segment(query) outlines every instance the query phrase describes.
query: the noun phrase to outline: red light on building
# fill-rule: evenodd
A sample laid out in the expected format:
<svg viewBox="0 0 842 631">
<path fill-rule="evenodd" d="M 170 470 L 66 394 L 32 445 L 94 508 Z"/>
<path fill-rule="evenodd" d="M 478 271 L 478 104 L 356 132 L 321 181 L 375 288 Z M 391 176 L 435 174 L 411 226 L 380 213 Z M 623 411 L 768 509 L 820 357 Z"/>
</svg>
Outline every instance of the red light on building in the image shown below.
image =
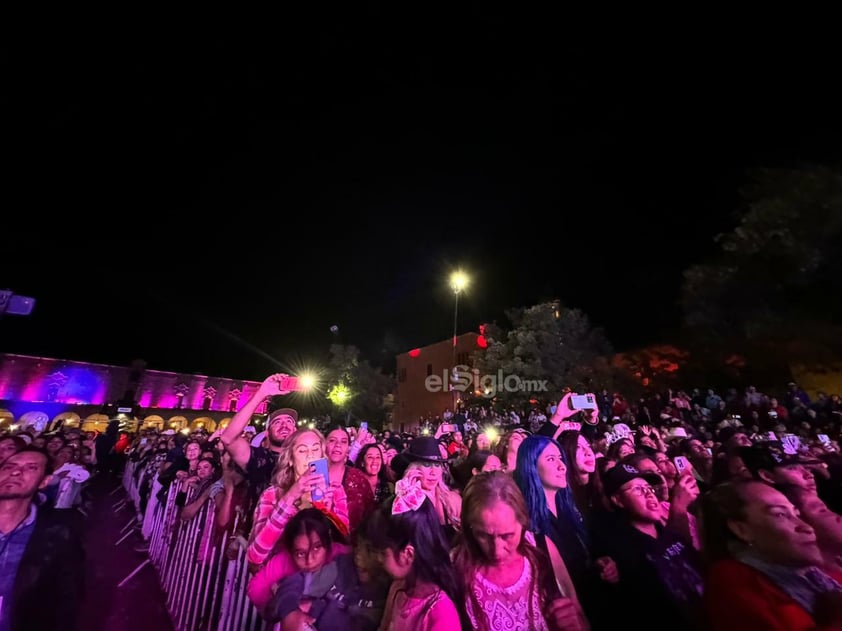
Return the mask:
<svg viewBox="0 0 842 631">
<path fill-rule="evenodd" d="M 481 335 L 477 337 L 477 345 L 481 348 L 485 349 L 488 345 L 487 339 L 482 335 Z"/>
<path fill-rule="evenodd" d="M 413 358 L 416 358 L 420 356 L 421 352 L 420 348 L 416 348 L 409 351 L 409 356 Z"/>
</svg>

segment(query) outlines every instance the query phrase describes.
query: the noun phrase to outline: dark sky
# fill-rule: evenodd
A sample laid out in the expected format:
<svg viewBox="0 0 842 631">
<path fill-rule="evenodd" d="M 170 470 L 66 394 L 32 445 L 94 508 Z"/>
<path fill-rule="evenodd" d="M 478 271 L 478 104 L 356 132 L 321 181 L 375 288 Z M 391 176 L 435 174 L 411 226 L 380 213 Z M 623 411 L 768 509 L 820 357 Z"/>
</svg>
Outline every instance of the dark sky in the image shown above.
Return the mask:
<svg viewBox="0 0 842 631">
<path fill-rule="evenodd" d="M 474 281 L 460 303 L 460 330 L 473 330 L 482 320 L 501 320 L 505 309 L 555 297 L 588 313 L 618 349 L 669 339 L 679 322 L 678 295 L 682 270 L 712 254 L 714 234 L 732 226 L 747 168 L 833 160 L 840 145 L 839 102 L 832 56 L 815 47 L 719 38 L 596 38 L 575 45 L 542 19 L 464 13 L 445 21 L 398 19 L 382 14 L 336 18 L 333 24 L 273 38 L 181 33 L 176 37 L 57 39 L 4 52 L 6 147 L 15 164 L 7 171 L 0 284 L 38 300 L 33 316 L 0 320 L 0 350 L 117 363 L 143 357 L 151 368 L 259 379 L 275 369 L 271 357 L 288 366 L 310 361 L 335 341 L 357 344 L 374 363 L 388 366 L 396 353 L 448 337 L 452 331 L 453 301 L 445 280 L 454 267 L 465 267 Z"/>
</svg>

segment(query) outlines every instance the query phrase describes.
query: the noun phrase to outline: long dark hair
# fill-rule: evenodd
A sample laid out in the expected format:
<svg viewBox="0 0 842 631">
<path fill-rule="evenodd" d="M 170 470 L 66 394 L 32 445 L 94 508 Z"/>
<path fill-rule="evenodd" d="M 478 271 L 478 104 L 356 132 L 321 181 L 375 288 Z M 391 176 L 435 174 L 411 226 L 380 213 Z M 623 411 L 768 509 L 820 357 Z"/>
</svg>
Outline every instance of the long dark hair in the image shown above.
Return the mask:
<svg viewBox="0 0 842 631">
<path fill-rule="evenodd" d="M 333 542 L 344 543 L 344 539 L 336 528 L 327 517 L 320 510 L 313 508 L 308 508 L 300 511 L 293 517 L 284 529 L 282 537 L 283 547 L 292 554 L 293 544 L 296 537 L 303 535 L 309 537 L 312 533 L 316 534 L 329 556 Z"/>
<path fill-rule="evenodd" d="M 540 435 L 534 435 L 525 439 L 518 449 L 517 464 L 514 474 L 514 479 L 521 491 L 526 503 L 533 530 L 536 534 L 547 534 L 551 531 L 552 515 L 548 506 L 544 489 L 537 470 L 537 461 L 543 451 L 550 445 L 556 446 L 565 465 L 569 470 L 569 465 L 563 449 L 554 439 Z M 582 516 L 575 504 L 569 484 L 566 488 L 557 490 L 556 497 L 558 519 L 567 522 L 572 532 L 576 533 L 583 548 L 587 548 L 588 540 Z"/>
<path fill-rule="evenodd" d="M 427 497 L 418 509 L 395 515 L 391 514 L 394 497 L 375 511 L 366 524 L 366 536 L 376 549 L 399 551 L 410 545 L 414 547 L 415 555 L 412 570 L 407 580 L 408 588 L 416 582 L 426 582 L 437 586 L 451 599 L 460 615 L 464 631 L 472 629 L 461 605 L 464 601 L 464 593 L 450 557 L 449 546 L 441 527 L 437 512 Z"/>
<path fill-rule="evenodd" d="M 702 497 L 702 518 L 701 523 L 702 551 L 706 562 L 710 564 L 718 560 L 731 557 L 730 543 L 740 541 L 728 524 L 731 520 L 743 522 L 746 518 L 747 497 L 753 486 L 766 484 L 755 480 L 736 480 L 718 485 L 711 490 Z"/>
<path fill-rule="evenodd" d="M 586 484 L 581 484 L 579 478 L 580 472 L 576 463 L 580 435 L 586 439 L 578 430 L 568 430 L 561 433 L 558 441 L 561 446 L 567 468 L 568 487 L 572 494 L 575 505 L 584 517 L 588 516 L 595 502 L 595 488 L 598 475 L 595 468 L 594 472 L 590 473 Z"/>
<path fill-rule="evenodd" d="M 372 443 L 364 446 L 360 451 L 354 463 L 357 468 L 367 474 L 365 470 L 365 457 L 368 451 L 373 449 L 377 449 L 381 456 L 381 466 L 377 475 L 378 485 L 388 485 L 388 479 L 386 475 L 386 468 L 385 459 L 383 456 L 383 452 L 377 444 Z"/>
</svg>

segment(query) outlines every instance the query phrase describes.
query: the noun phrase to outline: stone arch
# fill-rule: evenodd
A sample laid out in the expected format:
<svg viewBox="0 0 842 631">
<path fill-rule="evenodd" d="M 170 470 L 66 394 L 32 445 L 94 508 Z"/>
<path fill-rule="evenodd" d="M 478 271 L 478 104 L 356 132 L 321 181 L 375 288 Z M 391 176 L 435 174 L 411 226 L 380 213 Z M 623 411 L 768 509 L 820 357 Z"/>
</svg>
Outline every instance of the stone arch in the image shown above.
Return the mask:
<svg viewBox="0 0 842 631">
<path fill-rule="evenodd" d="M 211 433 L 216 430 L 217 424 L 215 420 L 209 417 L 199 417 L 190 422 L 189 429 L 193 431 L 200 429 L 204 429 Z"/>
<path fill-rule="evenodd" d="M 187 419 L 183 416 L 177 415 L 170 418 L 166 423 L 166 429 L 173 429 L 179 431 L 187 427 L 188 423 Z"/>
<path fill-rule="evenodd" d="M 81 418 L 77 413 L 71 412 L 63 412 L 54 417 L 50 425 L 53 429 L 62 421 L 64 422 L 62 427 L 67 428 L 80 428 L 81 424 Z"/>
<path fill-rule="evenodd" d="M 164 430 L 165 421 L 162 417 L 158 415 L 153 414 L 145 417 L 142 423 L 141 429 L 148 429 L 146 428 Z"/>
<path fill-rule="evenodd" d="M 107 428 L 110 420 L 108 416 L 104 414 L 96 413 L 86 417 L 82 423 L 82 431 L 91 431 L 104 432 Z"/>
</svg>

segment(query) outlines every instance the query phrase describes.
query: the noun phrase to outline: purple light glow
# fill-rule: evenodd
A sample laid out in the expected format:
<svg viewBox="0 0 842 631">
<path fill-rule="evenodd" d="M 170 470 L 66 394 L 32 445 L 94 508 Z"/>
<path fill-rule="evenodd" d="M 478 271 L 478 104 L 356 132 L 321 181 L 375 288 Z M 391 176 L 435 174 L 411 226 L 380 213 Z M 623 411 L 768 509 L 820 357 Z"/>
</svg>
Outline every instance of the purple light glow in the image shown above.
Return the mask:
<svg viewBox="0 0 842 631">
<path fill-rule="evenodd" d="M 206 379 L 199 378 L 197 377 L 191 385 L 192 393 L 192 397 L 188 406 L 189 408 L 198 410 L 203 409 L 204 397 L 204 388 L 206 384 Z"/>
</svg>

